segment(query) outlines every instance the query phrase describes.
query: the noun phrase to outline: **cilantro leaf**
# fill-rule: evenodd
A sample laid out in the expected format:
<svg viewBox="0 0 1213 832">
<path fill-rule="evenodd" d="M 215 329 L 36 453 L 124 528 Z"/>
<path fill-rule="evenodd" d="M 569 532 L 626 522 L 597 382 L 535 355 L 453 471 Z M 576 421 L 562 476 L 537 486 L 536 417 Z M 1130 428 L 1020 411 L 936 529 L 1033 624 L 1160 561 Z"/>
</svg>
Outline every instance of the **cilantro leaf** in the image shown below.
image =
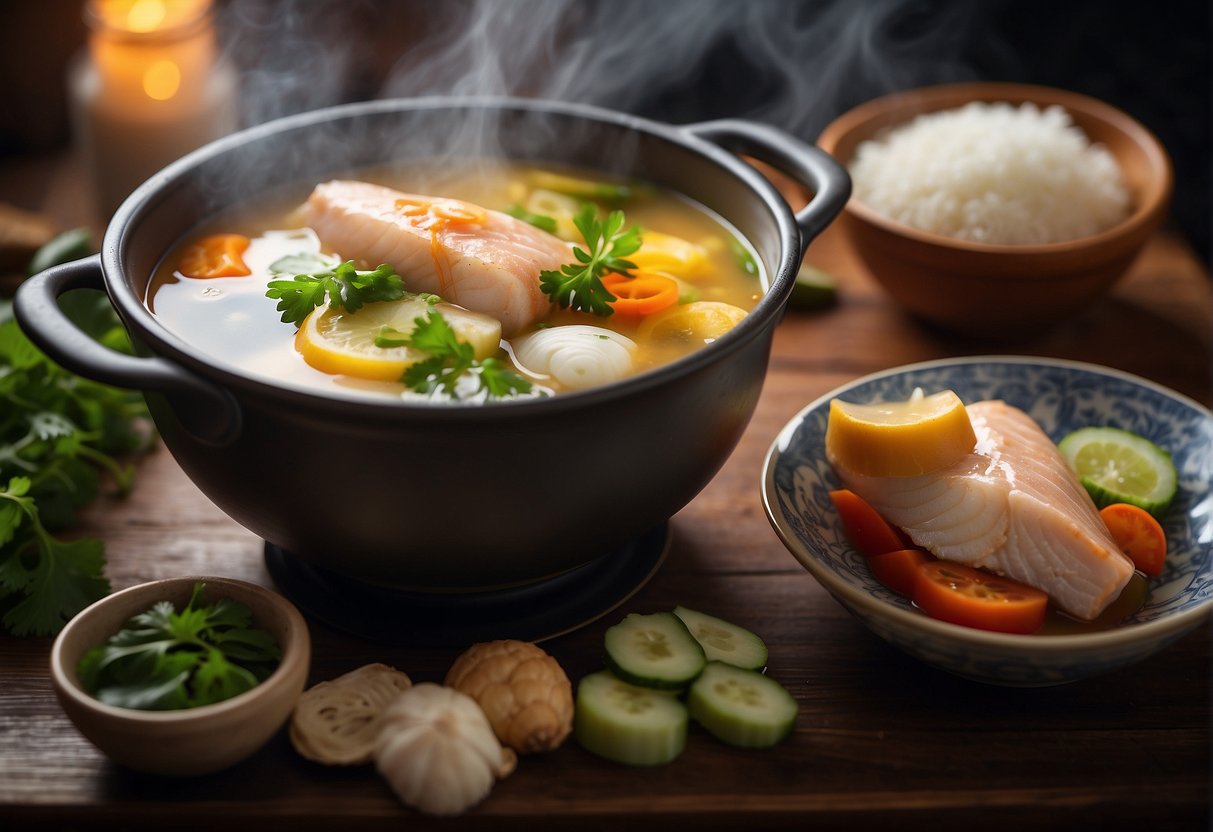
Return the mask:
<svg viewBox="0 0 1213 832">
<path fill-rule="evenodd" d="M 296 274 L 290 279 L 271 280 L 267 285 L 266 297 L 279 301 L 275 309 L 282 312 L 281 321 L 299 326 L 313 310 L 327 301 L 330 305 L 354 313 L 366 303 L 401 299 L 404 293 L 403 280 L 389 264 L 382 264 L 372 271 L 355 270 L 354 261 L 348 260 L 324 271 Z M 275 267 L 288 259 L 287 266 L 296 261 L 285 258 L 276 262 Z"/>
<path fill-rule="evenodd" d="M 223 597 L 210 606 L 201 605 L 202 583 L 198 583 L 187 604 L 179 613 L 170 602 L 162 601 L 130 619 L 126 626 L 102 645 L 87 651 L 76 668 L 83 687 L 106 704 L 142 710 L 161 710 L 194 707 L 222 701 L 251 689 L 273 671 L 282 653 L 270 634 L 251 627 L 251 612 L 243 605 Z"/>
<path fill-rule="evenodd" d="M 604 220 L 599 221 L 594 205 L 585 204 L 574 218 L 574 224 L 582 235 L 589 249 L 574 247 L 573 254 L 577 262 L 562 265 L 560 269 L 541 271 L 540 276 L 540 289 L 562 308 L 570 308 L 604 317 L 612 315 L 614 310 L 608 304 L 616 299 L 602 283 L 601 278 L 610 271 L 627 274 L 637 266 L 625 258 L 639 249 L 642 242 L 640 229 L 636 227 L 624 230 L 625 214 L 619 210 L 611 211 Z"/>
<path fill-rule="evenodd" d="M 460 398 L 459 381 L 470 373 L 477 379 L 476 393 L 483 392 L 488 398 L 501 398 L 531 392 L 532 386 L 530 382 L 495 358 L 476 359 L 473 345 L 459 340 L 458 335 L 439 311 L 433 309 L 428 316 L 415 318 L 413 331 L 407 334 L 384 326 L 374 342 L 380 346 L 408 346 L 430 354 L 429 358 L 409 365 L 401 380 L 407 387 L 417 392 L 432 393 L 440 390 L 454 398 Z"/>
</svg>

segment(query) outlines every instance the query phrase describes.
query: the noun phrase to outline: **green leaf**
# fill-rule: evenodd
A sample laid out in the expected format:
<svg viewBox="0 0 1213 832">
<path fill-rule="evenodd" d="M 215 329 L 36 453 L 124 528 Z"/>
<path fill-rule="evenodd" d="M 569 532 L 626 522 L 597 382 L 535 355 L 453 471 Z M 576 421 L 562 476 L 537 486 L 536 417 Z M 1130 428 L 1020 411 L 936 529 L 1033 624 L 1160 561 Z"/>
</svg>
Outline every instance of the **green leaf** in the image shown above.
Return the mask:
<svg viewBox="0 0 1213 832">
<path fill-rule="evenodd" d="M 201 602 L 204 585 L 199 582 L 186 605 L 178 612 L 172 603 L 163 600 L 131 618 L 122 629 L 101 646 L 87 651 L 76 670 L 83 686 L 102 701 L 123 707 L 154 710 L 183 708 L 215 703 L 249 690 L 273 671 L 282 653 L 271 635 L 252 626 L 252 612 L 245 606 L 225 597 L 208 606 Z"/>
<path fill-rule="evenodd" d="M 430 358 L 413 364 L 406 369 L 401 381 L 416 392 L 429 393 L 442 390 L 450 396 L 457 397 L 459 380 L 470 371 L 478 377 L 478 389 L 490 397 L 504 397 L 530 392 L 531 383 L 492 357 L 477 362 L 473 345 L 459 340 L 457 334 L 441 313 L 435 310 L 426 317 L 416 317 L 414 331 L 407 335 L 394 330 L 392 335 L 386 336 L 381 332 L 375 343 L 380 345 L 380 336 L 395 346 L 406 345 L 430 354 Z"/>
<path fill-rule="evenodd" d="M 101 541 L 87 538 L 69 542 L 58 541 L 43 532 L 39 537 L 40 544 L 34 566 L 30 569 L 25 598 L 10 608 L 3 618 L 4 625 L 15 635 L 50 635 L 59 631 L 68 620 L 94 600 L 108 593 L 110 584 L 101 574 L 104 563 L 104 548 Z"/>
<path fill-rule="evenodd" d="M 275 309 L 282 312 L 281 321 L 298 325 L 315 309 L 327 301 L 331 306 L 355 313 L 364 303 L 395 300 L 404 296 L 404 281 L 389 264 L 382 264 L 372 271 L 357 271 L 352 260 L 337 265 L 328 270 L 309 274 L 296 274 L 291 280 L 272 280 L 267 285 L 266 297 L 279 301 Z"/>
<path fill-rule="evenodd" d="M 624 212 L 617 210 L 611 211 L 603 221 L 598 221 L 595 207 L 588 204 L 583 206 L 574 218 L 574 224 L 582 235 L 588 248 L 574 247 L 573 254 L 578 263 L 565 264 L 558 270 L 545 270 L 539 274 L 541 291 L 562 308 L 570 308 L 603 317 L 613 314 L 610 303 L 617 299 L 602 284 L 601 278 L 610 271 L 627 274 L 637 266 L 625 257 L 639 249 L 642 243 L 642 235 L 638 226 L 623 231 L 625 219 Z"/>
</svg>

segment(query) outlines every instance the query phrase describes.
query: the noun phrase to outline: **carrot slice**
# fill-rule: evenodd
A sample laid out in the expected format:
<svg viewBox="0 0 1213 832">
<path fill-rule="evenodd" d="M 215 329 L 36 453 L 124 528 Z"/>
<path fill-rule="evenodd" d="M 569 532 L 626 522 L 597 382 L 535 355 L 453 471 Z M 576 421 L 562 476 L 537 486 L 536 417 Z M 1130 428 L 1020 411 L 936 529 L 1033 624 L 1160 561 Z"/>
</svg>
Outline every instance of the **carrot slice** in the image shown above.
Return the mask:
<svg viewBox="0 0 1213 832">
<path fill-rule="evenodd" d="M 183 276 L 193 278 L 212 278 L 250 275 L 251 271 L 241 257 L 250 244 L 249 237 L 237 234 L 219 234 L 206 237 L 195 242 L 186 249 L 177 268 Z"/>
<path fill-rule="evenodd" d="M 617 299 L 608 303 L 617 315 L 629 317 L 644 317 L 666 309 L 677 303 L 680 292 L 678 283 L 672 279 L 655 273 L 637 272 L 634 277 L 613 272 L 602 278 L 602 284 Z"/>
<path fill-rule="evenodd" d="M 1167 545 L 1165 533 L 1158 521 L 1148 511 L 1135 505 L 1124 503 L 1114 503 L 1100 510 L 1100 515 L 1117 545 L 1132 561 L 1135 567 L 1148 576 L 1157 577 L 1161 574 L 1167 550 Z"/>
<path fill-rule="evenodd" d="M 875 578 L 891 590 L 908 597 L 912 596 L 918 573 L 918 568 L 921 564 L 934 559 L 927 551 L 917 548 L 903 548 L 884 552 L 869 556 L 867 562 L 869 568 Z"/>
<path fill-rule="evenodd" d="M 1044 592 L 1024 584 L 967 566 L 937 560 L 920 564 L 913 592 L 913 602 L 931 617 L 972 628 L 1008 633 L 1031 634 L 1043 625 L 1049 598 Z"/>
<path fill-rule="evenodd" d="M 913 545 L 905 534 L 890 524 L 868 503 L 849 489 L 838 489 L 830 492 L 830 497 L 842 521 L 846 537 L 863 554 L 869 557 L 886 552 L 909 548 Z"/>
</svg>

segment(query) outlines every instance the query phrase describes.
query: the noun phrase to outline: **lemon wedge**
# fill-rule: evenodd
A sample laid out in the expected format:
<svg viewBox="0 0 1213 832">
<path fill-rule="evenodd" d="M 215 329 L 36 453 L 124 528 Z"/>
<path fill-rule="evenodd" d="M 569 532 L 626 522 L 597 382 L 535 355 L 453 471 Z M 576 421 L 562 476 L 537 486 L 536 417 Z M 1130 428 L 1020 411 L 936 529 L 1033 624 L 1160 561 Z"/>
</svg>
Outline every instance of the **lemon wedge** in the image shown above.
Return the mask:
<svg viewBox="0 0 1213 832">
<path fill-rule="evenodd" d="M 398 381 L 408 367 L 429 357 L 428 353 L 407 346 L 381 347 L 375 344 L 376 337 L 387 327 L 405 335 L 412 332 L 417 318 L 429 316 L 431 309 L 440 312 L 460 340 L 472 344 L 477 360 L 495 354 L 500 347 L 501 323 L 491 317 L 445 303 L 431 304 L 423 297 L 409 296 L 397 301 L 369 303 L 353 313 L 327 306 L 318 307 L 303 322 L 296 335 L 295 346 L 309 365 L 325 373 L 347 375 L 369 380 Z"/>
<path fill-rule="evenodd" d="M 958 461 L 974 449 L 976 437 L 964 404 L 954 392 L 949 390 L 925 396 L 918 389 L 908 400 L 870 404 L 854 404 L 835 399 L 831 401 L 826 437 L 827 456 L 833 464 L 853 473 L 868 476 L 895 477 L 917 476 L 941 469 Z"/>
</svg>

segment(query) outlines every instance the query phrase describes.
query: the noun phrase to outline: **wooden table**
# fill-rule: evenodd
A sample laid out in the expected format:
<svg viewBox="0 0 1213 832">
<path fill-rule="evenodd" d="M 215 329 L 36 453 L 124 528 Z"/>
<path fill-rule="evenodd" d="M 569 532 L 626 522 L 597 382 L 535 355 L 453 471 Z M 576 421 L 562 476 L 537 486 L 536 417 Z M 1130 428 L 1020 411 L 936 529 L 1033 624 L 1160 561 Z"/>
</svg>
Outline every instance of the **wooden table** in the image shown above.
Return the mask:
<svg viewBox="0 0 1213 832">
<path fill-rule="evenodd" d="M 715 480 L 672 521 L 673 545 L 655 578 L 612 616 L 546 644 L 574 680 L 600 667 L 602 631 L 625 612 L 669 609 L 679 602 L 738 622 L 762 634 L 770 648 L 769 674 L 786 685 L 802 706 L 794 736 L 764 753 L 732 750 L 694 729 L 683 757 L 667 767 L 637 771 L 598 760 L 571 742 L 547 756 L 527 758 L 484 804 L 446 828 L 747 828 L 1118 829 L 1205 829 L 1210 819 L 1210 633 L 1205 627 L 1134 668 L 1064 687 L 1020 690 L 979 685 L 932 669 L 900 653 L 857 624 L 786 552 L 767 522 L 758 494 L 761 462 L 776 432 L 808 402 L 861 374 L 910 362 L 964 354 L 1019 353 L 1090 361 L 1140 374 L 1210 404 L 1213 306 L 1207 272 L 1175 233 L 1161 232 L 1113 295 L 1064 327 L 1024 343 L 974 343 L 926 329 L 895 309 L 832 232 L 813 244 L 808 259 L 838 277 L 841 304 L 821 313 L 790 312 L 778 330 L 765 391 L 740 445 Z M 283 733 L 248 761 L 217 775 L 179 782 L 131 773 L 113 766 L 78 734 L 56 706 L 46 669 L 51 640 L 0 637 L 0 828 L 195 827 L 306 829 L 419 828 L 439 825 L 404 808 L 371 769 L 329 770 L 297 757 Z M 161 449 L 141 462 L 134 492 L 124 501 L 103 497 L 87 515 L 81 532 L 105 538 L 114 588 L 179 574 L 226 575 L 269 585 L 260 541 L 216 510 Z M 312 622 L 314 682 L 374 660 L 392 664 L 419 680 L 440 680 L 457 651 L 379 646 Z M 25 168 L 19 182 L 45 206 L 72 223 L 71 177 L 50 162 Z"/>
</svg>

